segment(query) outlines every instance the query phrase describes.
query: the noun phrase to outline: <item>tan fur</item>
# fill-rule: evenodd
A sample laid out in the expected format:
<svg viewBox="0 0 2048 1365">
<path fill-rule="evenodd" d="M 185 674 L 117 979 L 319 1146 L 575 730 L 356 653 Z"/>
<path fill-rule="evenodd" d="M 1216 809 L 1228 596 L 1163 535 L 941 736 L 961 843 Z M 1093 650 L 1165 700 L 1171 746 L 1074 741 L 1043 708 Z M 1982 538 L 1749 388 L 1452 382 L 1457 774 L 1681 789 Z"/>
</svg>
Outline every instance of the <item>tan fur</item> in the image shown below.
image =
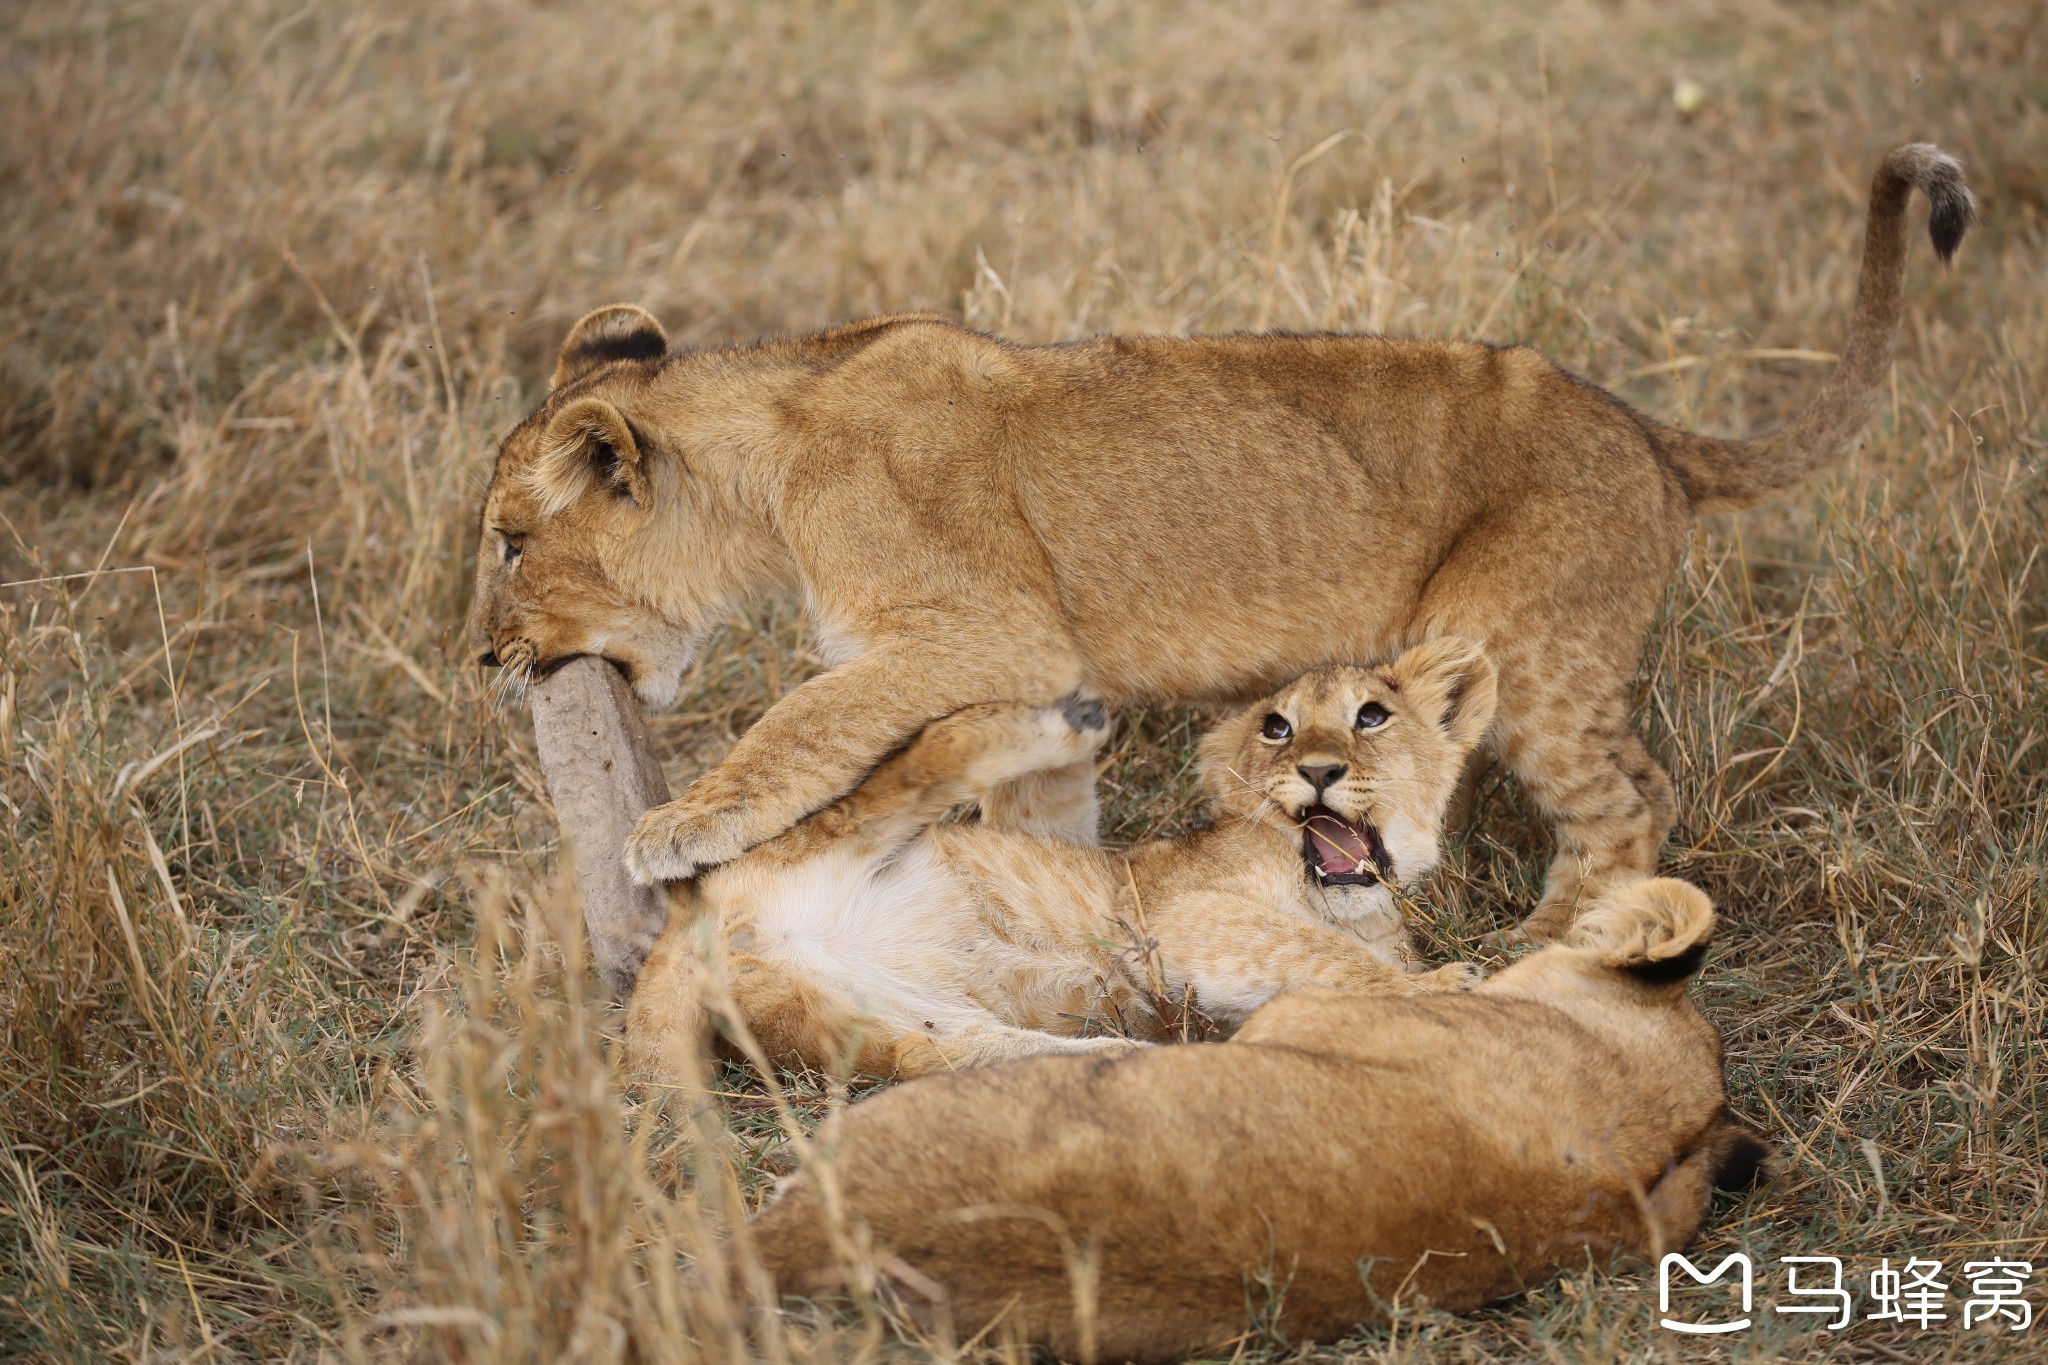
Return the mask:
<svg viewBox="0 0 2048 1365">
<path fill-rule="evenodd" d="M 1160 1360 L 1229 1349 L 1252 1318 L 1293 1342 L 1334 1338 L 1408 1304 L 1462 1311 L 1540 1283 L 1561 1267 L 1684 1248 L 1698 1233 L 1712 1186 L 1746 1186 L 1766 1153 L 1726 1113 L 1718 1036 L 1684 994 L 1714 922 L 1706 896 L 1681 882 L 1638 882 L 1580 919 L 1565 943 L 1542 949 L 1466 994 L 1397 997 L 1323 990 L 1287 994 L 1259 1011 L 1227 1045 L 1154 1049 L 1116 1059 L 1047 1058 L 902 1084 L 845 1110 L 819 1139 L 850 1232 L 884 1270 L 905 1266 L 943 1291 L 940 1300 L 905 1294 L 964 1338 L 986 1328 L 1051 1345 L 1063 1359 Z M 799 1174 L 751 1225 L 752 1242 L 784 1294 L 813 1294 L 844 1282 L 817 1196 L 820 1171 Z"/>
<path fill-rule="evenodd" d="M 1956 163 L 1929 146 L 1891 153 L 1876 175 L 1862 277 L 1844 358 L 1812 406 L 1777 434 L 1733 442 L 1675 432 L 1523 348 L 1357 336 L 1238 335 L 1013 346 L 934 317 L 891 317 L 764 345 L 670 355 L 655 320 L 623 305 L 592 314 L 565 341 L 549 400 L 505 439 L 485 506 L 471 638 L 482 657 L 529 670 L 595 651 L 628 668 L 644 701 L 672 700 L 702 631 L 728 603 L 763 593 L 794 593 L 813 616 L 830 669 L 777 702 L 710 775 L 642 821 L 627 858 L 643 881 L 678 879 L 737 856 L 833 801 L 932 719 L 980 702 L 1047 704 L 1083 685 L 1108 700 L 1244 700 L 1323 662 L 1357 662 L 1435 633 L 1481 639 L 1502 671 L 1496 749 L 1555 823 L 1560 842 L 1531 933 L 1557 933 L 1581 904 L 1650 870 L 1674 815 L 1671 786 L 1630 725 L 1630 687 L 1647 629 L 1698 506 L 1742 506 L 1782 489 L 1828 462 L 1858 430 L 1878 392 L 1901 310 L 1907 196 L 1914 185 L 1931 197 L 1936 247 L 1952 252 L 1972 211 Z M 1094 837 L 1090 772 L 1080 765 L 992 800 L 1014 822 L 1077 839 Z"/>
<path fill-rule="evenodd" d="M 1479 974 L 1463 964 L 1421 973 L 1387 881 L 1412 884 L 1436 865 L 1440 822 L 1466 757 L 1492 721 L 1494 670 L 1468 642 L 1438 639 L 1376 669 L 1323 668 L 1218 726 L 1201 750 L 1216 821 L 1208 830 L 1118 853 L 993 826 L 935 825 L 948 808 L 1032 773 L 1086 762 L 1107 729 L 1100 704 L 975 706 L 933 724 L 847 798 L 702 880 L 696 918 L 678 917 L 645 969 L 629 1012 L 628 1039 L 641 1066 L 660 1072 L 674 1049 L 695 1046 L 697 937 L 711 921 L 731 1004 L 770 1056 L 824 1069 L 907 1076 L 1047 1052 L 1116 1051 L 1204 1022 L 1229 1031 L 1280 991 L 1316 985 L 1397 993 L 1468 988 Z M 1375 884 L 1326 884 L 1307 864 L 1303 812 L 1318 806 L 1371 826 L 1387 858 Z M 1280 740 L 1262 733 L 1271 716 L 1293 732 Z M 1319 793 L 1303 773 L 1327 774 L 1343 768 Z M 1380 724 L 1361 730 L 1356 718 L 1369 705 Z"/>
</svg>

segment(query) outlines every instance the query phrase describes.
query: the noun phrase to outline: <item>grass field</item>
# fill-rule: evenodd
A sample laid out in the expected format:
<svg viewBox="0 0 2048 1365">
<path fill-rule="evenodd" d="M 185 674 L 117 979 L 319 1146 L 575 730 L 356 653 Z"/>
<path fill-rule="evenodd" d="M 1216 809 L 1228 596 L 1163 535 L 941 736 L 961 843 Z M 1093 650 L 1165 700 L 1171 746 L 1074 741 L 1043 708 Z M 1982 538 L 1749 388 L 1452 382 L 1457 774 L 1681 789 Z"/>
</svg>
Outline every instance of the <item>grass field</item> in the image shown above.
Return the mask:
<svg viewBox="0 0 2048 1365">
<path fill-rule="evenodd" d="M 1759 1258 L 1756 1326 L 1711 1343 L 1660 1331 L 1652 1272 L 1592 1266 L 1469 1319 L 1419 1312 L 1322 1354 L 1377 1359 L 1972 1359 L 2021 1354 L 2048 1331 L 1961 1330 L 1965 1261 L 2048 1258 L 2048 992 L 2048 18 L 2036 3 L 1439 3 L 673 4 L 15 2 L 0 20 L 0 1110 L 0 1354 L 46 1359 L 804 1359 L 890 1354 L 884 1314 L 772 1320 L 679 1274 L 789 1159 L 778 1098 L 738 1071 L 712 1077 L 713 1096 L 643 1094 L 615 1075 L 616 1012 L 588 999 L 525 716 L 492 708 L 460 642 L 478 496 L 496 436 L 536 400 L 567 324 L 600 302 L 640 301 L 684 344 L 712 344 L 879 311 L 935 307 L 1023 341 L 1116 331 L 1336 328 L 1527 341 L 1663 419 L 1727 434 L 1764 429 L 1811 396 L 1845 330 L 1869 172 L 1895 142 L 1933 139 L 1964 158 L 1985 217 L 1948 273 L 1916 237 L 1890 402 L 1840 469 L 1768 510 L 1703 523 L 1646 657 L 1640 715 L 1682 798 L 1665 865 L 1715 894 L 1727 923 L 1697 996 L 1728 1037 L 1732 1101 L 1780 1150 L 1778 1179 L 1715 1213 L 1704 1250 Z M 1507 780 L 1492 778 L 1425 901 L 1432 952 L 1490 958 L 1539 883 L 1548 837 Z M 814 666 L 792 612 L 768 603 L 726 628 L 656 736 L 680 786 Z M 1828 1331 L 1782 1314 L 1780 1255 L 1836 1254 L 1859 1283 L 1883 1257 L 1943 1261 L 1950 1321 Z M 1201 717 L 1161 710 L 1120 717 L 1105 833 L 1126 842 L 1197 818 L 1187 763 Z M 789 1116 L 808 1123 L 842 1097 L 814 1078 L 788 1078 Z M 1279 1338 L 1246 1340 L 1245 1359 L 1289 1356 Z"/>
</svg>

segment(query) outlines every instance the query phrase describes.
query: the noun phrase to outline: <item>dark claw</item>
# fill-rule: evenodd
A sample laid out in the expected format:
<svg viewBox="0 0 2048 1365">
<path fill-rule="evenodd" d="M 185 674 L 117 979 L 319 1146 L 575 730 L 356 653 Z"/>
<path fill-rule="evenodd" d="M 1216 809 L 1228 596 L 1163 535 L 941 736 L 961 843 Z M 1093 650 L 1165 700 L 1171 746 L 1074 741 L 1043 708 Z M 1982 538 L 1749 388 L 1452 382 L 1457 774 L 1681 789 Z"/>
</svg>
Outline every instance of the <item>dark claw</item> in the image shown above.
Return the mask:
<svg viewBox="0 0 2048 1365">
<path fill-rule="evenodd" d="M 1076 731 L 1090 731 L 1105 728 L 1108 723 L 1107 709 L 1099 698 L 1085 694 L 1078 690 L 1068 694 L 1057 703 L 1064 718 Z"/>
</svg>

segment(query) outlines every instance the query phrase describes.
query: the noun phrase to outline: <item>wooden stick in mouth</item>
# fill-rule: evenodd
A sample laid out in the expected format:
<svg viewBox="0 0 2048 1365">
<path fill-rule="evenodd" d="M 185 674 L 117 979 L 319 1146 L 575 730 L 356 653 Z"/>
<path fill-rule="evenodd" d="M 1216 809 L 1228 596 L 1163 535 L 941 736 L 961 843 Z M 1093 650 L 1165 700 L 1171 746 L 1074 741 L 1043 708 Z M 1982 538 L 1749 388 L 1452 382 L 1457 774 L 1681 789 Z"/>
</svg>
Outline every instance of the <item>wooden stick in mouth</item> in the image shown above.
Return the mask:
<svg viewBox="0 0 2048 1365">
<path fill-rule="evenodd" d="M 606 989 L 621 1000 L 630 994 L 641 966 L 666 923 L 670 902 L 664 889 L 637 886 L 625 869 L 624 844 L 642 813 L 669 800 L 667 786 L 630 687 L 618 669 L 598 657 L 573 658 L 533 684 L 529 694 L 538 755 L 582 901 L 592 960 Z"/>
</svg>

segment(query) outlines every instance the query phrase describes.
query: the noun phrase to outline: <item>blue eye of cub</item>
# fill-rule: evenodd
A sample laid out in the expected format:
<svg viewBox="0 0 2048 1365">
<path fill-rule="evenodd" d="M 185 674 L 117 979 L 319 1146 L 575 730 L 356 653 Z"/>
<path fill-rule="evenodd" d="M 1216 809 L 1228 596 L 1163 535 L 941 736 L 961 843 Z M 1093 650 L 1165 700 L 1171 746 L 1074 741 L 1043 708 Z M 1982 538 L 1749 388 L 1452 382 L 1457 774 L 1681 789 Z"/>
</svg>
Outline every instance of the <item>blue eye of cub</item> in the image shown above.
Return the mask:
<svg viewBox="0 0 2048 1365">
<path fill-rule="evenodd" d="M 1360 730 L 1377 728 L 1389 718 L 1390 712 L 1378 702 L 1366 702 L 1359 710 L 1356 720 L 1356 725 Z"/>
<path fill-rule="evenodd" d="M 1262 733 L 1267 740 L 1278 742 L 1287 739 L 1292 733 L 1291 724 L 1282 716 L 1275 713 L 1267 716 L 1263 722 Z"/>
<path fill-rule="evenodd" d="M 504 534 L 504 540 L 503 557 L 505 562 L 510 563 L 518 559 L 523 551 L 525 536 L 521 534 Z"/>
</svg>

